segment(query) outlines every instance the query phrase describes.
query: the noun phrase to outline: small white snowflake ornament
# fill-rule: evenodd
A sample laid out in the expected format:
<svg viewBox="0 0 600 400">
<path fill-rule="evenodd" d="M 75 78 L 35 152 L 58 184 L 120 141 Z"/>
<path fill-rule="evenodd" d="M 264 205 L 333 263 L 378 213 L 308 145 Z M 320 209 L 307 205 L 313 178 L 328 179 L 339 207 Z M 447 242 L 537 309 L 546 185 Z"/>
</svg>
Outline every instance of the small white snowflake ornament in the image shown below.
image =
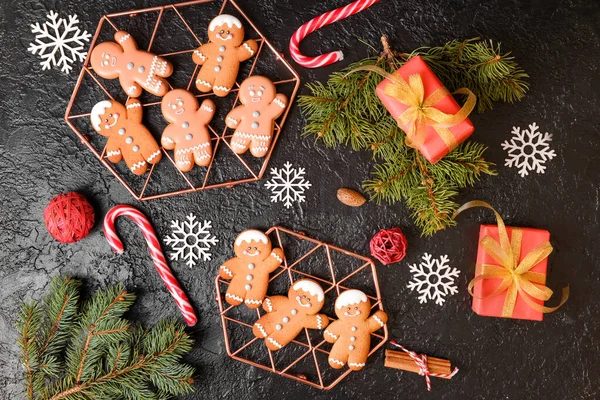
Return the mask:
<svg viewBox="0 0 600 400">
<path fill-rule="evenodd" d="M 513 127 L 512 131 L 513 137 L 510 141 L 503 141 L 502 148 L 508 151 L 508 157 L 505 161 L 505 166 L 519 168 L 519 174 L 523 177 L 527 176 L 531 170 L 540 173 L 544 173 L 546 168 L 545 162 L 555 157 L 556 155 L 554 150 L 550 150 L 550 143 L 552 139 L 552 135 L 547 132 L 543 134 L 537 130 L 539 129 L 536 123 L 529 124 L 529 129 L 521 129 L 518 127 Z"/>
<path fill-rule="evenodd" d="M 410 271 L 413 276 L 407 287 L 412 291 L 416 290 L 420 294 L 418 298 L 421 304 L 433 300 L 438 305 L 443 305 L 445 301 L 445 297 L 452 294 L 456 294 L 458 290 L 454 283 L 455 279 L 459 276 L 460 271 L 456 268 L 452 268 L 448 265 L 449 259 L 447 255 L 443 255 L 439 259 L 435 259 L 426 252 L 422 257 L 422 263 L 409 265 Z"/>
<path fill-rule="evenodd" d="M 169 254 L 171 260 L 186 260 L 186 264 L 190 267 L 195 266 L 198 260 L 206 261 L 210 261 L 212 255 L 210 252 L 211 246 L 213 246 L 219 241 L 216 237 L 212 235 L 209 229 L 212 228 L 212 221 L 205 221 L 201 224 L 191 212 L 186 218 L 186 221 L 182 222 L 175 220 L 171 221 L 172 234 L 163 241 L 173 249 Z"/>
<path fill-rule="evenodd" d="M 72 64 L 76 61 L 83 62 L 88 54 L 84 49 L 84 41 L 89 42 L 91 34 L 86 31 L 82 32 L 77 25 L 79 21 L 76 15 L 70 15 L 68 19 L 60 18 L 57 12 L 51 11 L 47 16 L 48 20 L 40 26 L 39 22 L 31 25 L 32 31 L 35 35 L 35 41 L 29 44 L 28 51 L 35 55 L 37 54 L 42 60 L 42 70 L 46 70 L 55 67 L 60 67 L 62 72 L 69 73 L 73 69 Z"/>
<path fill-rule="evenodd" d="M 271 202 L 283 202 L 286 208 L 290 208 L 294 202 L 300 203 L 305 201 L 304 191 L 311 187 L 311 183 L 305 179 L 305 168 L 292 168 L 291 162 L 286 162 L 283 169 L 271 168 L 271 173 L 272 179 L 265 183 L 265 187 L 272 191 Z"/>
</svg>

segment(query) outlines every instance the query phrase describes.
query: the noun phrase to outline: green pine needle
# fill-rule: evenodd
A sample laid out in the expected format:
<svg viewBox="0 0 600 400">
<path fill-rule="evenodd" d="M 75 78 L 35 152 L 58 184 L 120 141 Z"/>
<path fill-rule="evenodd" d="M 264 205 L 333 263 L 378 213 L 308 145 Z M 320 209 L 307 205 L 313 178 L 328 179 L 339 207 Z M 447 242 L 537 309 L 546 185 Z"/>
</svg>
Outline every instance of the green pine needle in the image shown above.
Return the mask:
<svg viewBox="0 0 600 400">
<path fill-rule="evenodd" d="M 193 391 L 194 368 L 181 362 L 181 358 L 191 350 L 192 340 L 185 332 L 183 324 L 169 320 L 162 321 L 150 330 L 145 330 L 123 318 L 135 300 L 135 295 L 126 291 L 123 284 L 98 292 L 80 308 L 79 291 L 81 284 L 78 280 L 57 278 L 51 283 L 48 295 L 42 304 L 32 303 L 23 304 L 16 324 L 19 332 L 23 363 L 25 367 L 25 384 L 28 398 L 37 400 L 82 399 L 110 399 L 114 398 L 137 399 L 167 399 Z"/>
<path fill-rule="evenodd" d="M 470 141 L 464 142 L 435 165 L 431 164 L 416 151 L 405 144 L 405 135 L 377 97 L 374 89 L 384 78 L 370 71 L 348 72 L 360 66 L 375 65 L 391 73 L 399 68 L 413 56 L 420 55 L 450 91 L 463 87 L 469 88 L 477 97 L 477 110 L 481 112 L 491 109 L 494 102 L 501 101 L 511 103 L 522 99 L 529 86 L 524 80 L 528 76 L 508 53 L 502 53 L 500 44 L 475 38 L 462 41 L 451 41 L 440 47 L 422 48 L 409 53 L 399 53 L 390 49 L 383 37 L 384 52 L 378 57 L 367 58 L 351 65 L 343 70 L 332 74 L 326 84 L 318 82 L 306 84 L 313 95 L 299 97 L 299 104 L 308 121 L 302 135 L 314 136 L 316 141 L 322 141 L 327 147 L 350 146 L 353 151 L 372 150 L 375 163 L 372 178 L 364 182 L 363 186 L 369 192 L 372 200 L 393 203 L 404 200 L 423 235 L 428 236 L 453 224 L 451 216 L 458 206 L 453 199 L 461 188 L 474 185 L 482 174 L 495 175 L 494 165 L 483 158 L 486 146 Z"/>
</svg>

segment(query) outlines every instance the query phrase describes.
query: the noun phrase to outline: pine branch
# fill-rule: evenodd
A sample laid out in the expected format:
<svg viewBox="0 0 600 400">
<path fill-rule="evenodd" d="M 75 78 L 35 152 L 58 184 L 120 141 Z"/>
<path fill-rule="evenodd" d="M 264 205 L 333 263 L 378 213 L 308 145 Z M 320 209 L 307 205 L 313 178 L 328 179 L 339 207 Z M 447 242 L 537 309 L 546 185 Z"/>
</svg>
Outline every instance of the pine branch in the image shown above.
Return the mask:
<svg viewBox="0 0 600 400">
<path fill-rule="evenodd" d="M 371 195 L 371 200 L 392 202 L 405 201 L 423 235 L 430 235 L 453 224 L 450 216 L 457 206 L 452 200 L 461 188 L 474 185 L 482 174 L 495 175 L 494 164 L 484 160 L 485 146 L 469 141 L 462 144 L 435 165 L 429 163 L 413 149 L 406 146 L 404 133 L 376 96 L 375 89 L 383 78 L 369 71 L 363 71 L 347 74 L 352 70 L 364 65 L 374 65 L 392 73 L 415 55 L 421 55 L 450 91 L 467 86 L 478 98 L 477 107 L 480 112 L 490 109 L 495 101 L 512 102 L 522 99 L 528 87 L 524 79 L 528 76 L 508 53 L 502 53 L 500 45 L 490 41 L 481 41 L 477 38 L 461 41 L 456 40 L 439 47 L 422 48 L 409 53 L 402 53 L 392 50 L 384 37 L 382 41 L 384 49 L 380 55 L 362 60 L 341 71 L 332 74 L 326 84 L 318 82 L 306 85 L 313 95 L 300 97 L 299 104 L 308 121 L 302 135 L 311 135 L 329 147 L 350 146 L 354 151 L 371 150 L 376 164 L 372 178 L 364 182 L 363 186 Z"/>
<path fill-rule="evenodd" d="M 192 391 L 194 368 L 181 362 L 181 358 L 191 349 L 192 341 L 185 332 L 183 324 L 172 321 L 162 321 L 150 330 L 144 330 L 122 318 L 135 300 L 135 296 L 127 292 L 122 285 L 96 293 L 79 312 L 79 281 L 68 279 L 55 279 L 42 307 L 35 303 L 23 304 L 17 323 L 25 368 L 25 382 L 29 399 L 87 399 L 92 398 L 165 399 Z M 40 359 L 49 359 L 54 363 L 47 367 Z"/>
</svg>

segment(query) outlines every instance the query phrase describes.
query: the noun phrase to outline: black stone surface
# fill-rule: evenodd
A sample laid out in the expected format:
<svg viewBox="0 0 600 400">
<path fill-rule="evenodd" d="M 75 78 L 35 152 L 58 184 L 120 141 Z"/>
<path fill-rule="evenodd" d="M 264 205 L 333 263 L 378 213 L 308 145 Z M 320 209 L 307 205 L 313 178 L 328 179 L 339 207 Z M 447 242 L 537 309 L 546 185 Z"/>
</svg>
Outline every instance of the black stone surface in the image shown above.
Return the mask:
<svg viewBox="0 0 600 400">
<path fill-rule="evenodd" d="M 473 275 L 479 222 L 493 223 L 492 214 L 474 211 L 462 217 L 458 227 L 422 239 L 403 204 L 347 208 L 335 200 L 337 187 L 357 187 L 369 176 L 372 165 L 370 155 L 327 149 L 300 135 L 305 120 L 294 105 L 269 166 L 280 167 L 287 161 L 306 168 L 311 185 L 305 202 L 286 210 L 281 203 L 271 203 L 263 181 L 226 190 L 215 190 L 139 204 L 75 137 L 62 118 L 80 66 L 69 76 L 56 70 L 42 71 L 38 59 L 26 50 L 33 37 L 29 24 L 44 20 L 48 10 L 57 10 L 61 15 L 78 14 L 83 28 L 93 33 L 101 14 L 164 4 L 168 1 L 42 1 L 32 0 L 0 4 L 0 121 L 0 399 L 22 399 L 22 370 L 13 322 L 21 300 L 41 298 L 51 277 L 60 274 L 82 278 L 88 290 L 122 281 L 140 296 L 130 316 L 148 325 L 179 314 L 152 266 L 142 235 L 131 223 L 120 223 L 118 229 L 126 244 L 124 255 L 112 253 L 102 233 L 100 221 L 111 206 L 124 203 L 136 205 L 150 217 L 160 236 L 167 236 L 171 219 L 182 219 L 190 212 L 213 222 L 213 231 L 220 241 L 212 260 L 190 269 L 181 261 L 170 264 L 189 294 L 201 320 L 190 332 L 197 341 L 189 359 L 199 370 L 194 399 L 235 398 L 344 399 L 349 398 L 470 399 L 600 399 L 600 317 L 598 297 L 600 281 L 599 251 L 600 164 L 599 97 L 599 4 L 593 1 L 530 0 L 384 1 L 361 14 L 319 31 L 303 42 L 302 47 L 309 54 L 342 48 L 346 57 L 342 63 L 317 70 L 297 68 L 304 82 L 325 81 L 328 74 L 370 54 L 359 38 L 377 46 L 380 35 L 388 34 L 394 48 L 407 51 L 423 45 L 438 45 L 452 39 L 479 36 L 502 42 L 529 74 L 531 89 L 522 103 L 496 106 L 494 110 L 471 117 L 477 129 L 473 138 L 490 146 L 486 157 L 498 164 L 499 176 L 485 178 L 472 189 L 461 192 L 458 202 L 476 198 L 489 201 L 501 212 L 508 224 L 549 229 L 555 250 L 550 257 L 549 286 L 555 290 L 570 282 L 572 296 L 562 309 L 539 322 L 479 317 L 471 311 L 467 285 Z M 323 392 L 227 358 L 214 295 L 213 279 L 220 263 L 230 257 L 235 233 L 247 227 L 266 228 L 278 224 L 301 231 L 319 239 L 367 255 L 369 239 L 380 229 L 398 225 L 408 234 L 409 254 L 401 264 L 378 268 L 391 337 L 413 349 L 454 361 L 462 371 L 451 381 L 433 379 L 433 393 L 426 393 L 424 378 L 383 368 L 383 350 L 377 353 L 362 372 L 354 374 L 329 392 Z M 288 56 L 288 40 L 295 29 L 307 20 L 347 1 L 238 1 L 276 47 Z M 60 245 L 47 234 L 42 219 L 42 210 L 53 195 L 72 190 L 82 191 L 93 203 L 99 220 L 89 237 L 74 245 Z M 521 178 L 515 169 L 506 168 L 500 143 L 509 138 L 512 125 L 524 127 L 533 121 L 554 135 L 552 145 L 558 154 L 545 173 Z M 445 305 L 423 304 L 405 287 L 410 278 L 407 264 L 418 262 L 424 251 L 437 256 L 448 254 L 453 265 L 460 269 L 459 294 L 449 297 Z"/>
</svg>

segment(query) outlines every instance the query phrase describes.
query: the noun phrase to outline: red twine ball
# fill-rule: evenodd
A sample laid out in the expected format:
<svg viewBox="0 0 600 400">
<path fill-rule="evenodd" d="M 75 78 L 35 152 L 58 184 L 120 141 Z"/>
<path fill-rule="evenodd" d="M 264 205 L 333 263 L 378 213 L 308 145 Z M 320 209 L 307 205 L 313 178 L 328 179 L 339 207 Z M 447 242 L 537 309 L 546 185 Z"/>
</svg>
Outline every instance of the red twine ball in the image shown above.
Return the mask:
<svg viewBox="0 0 600 400">
<path fill-rule="evenodd" d="M 73 243 L 82 239 L 88 235 L 94 224 L 94 211 L 92 207 L 84 196 L 75 192 L 70 192 L 58 195 L 51 200 L 44 210 L 44 220 L 49 233 L 58 241 L 64 243 Z"/>
<path fill-rule="evenodd" d="M 399 228 L 391 228 L 391 229 L 379 231 L 371 240 L 370 245 L 371 255 L 385 265 L 392 264 L 400 261 L 406 256 L 407 242 L 406 237 Z"/>
</svg>

